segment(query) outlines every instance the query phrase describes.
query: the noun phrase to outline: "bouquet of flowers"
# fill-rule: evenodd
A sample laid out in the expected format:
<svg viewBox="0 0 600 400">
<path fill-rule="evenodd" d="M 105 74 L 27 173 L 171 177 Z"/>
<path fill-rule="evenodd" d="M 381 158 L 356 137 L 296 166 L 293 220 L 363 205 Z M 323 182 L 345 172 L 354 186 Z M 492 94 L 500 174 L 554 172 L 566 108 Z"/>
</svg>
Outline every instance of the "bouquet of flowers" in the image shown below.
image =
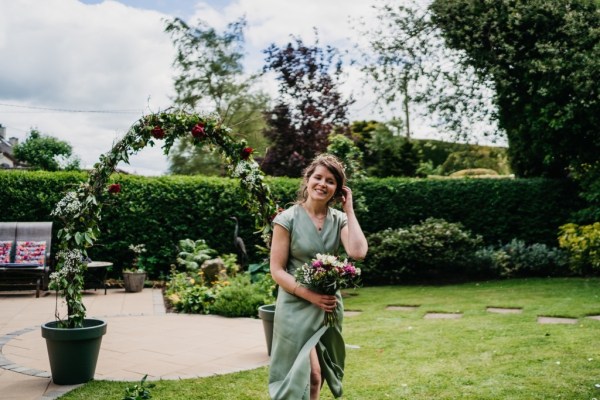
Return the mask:
<svg viewBox="0 0 600 400">
<path fill-rule="evenodd" d="M 295 275 L 297 282 L 314 291 L 322 294 L 333 295 L 340 289 L 357 286 L 361 270 L 347 260 L 340 260 L 337 256 L 325 254 L 317 254 L 315 259 L 312 259 L 310 263 L 306 263 L 301 267 L 296 270 Z M 325 312 L 324 326 L 334 326 L 338 319 L 336 312 Z"/>
</svg>

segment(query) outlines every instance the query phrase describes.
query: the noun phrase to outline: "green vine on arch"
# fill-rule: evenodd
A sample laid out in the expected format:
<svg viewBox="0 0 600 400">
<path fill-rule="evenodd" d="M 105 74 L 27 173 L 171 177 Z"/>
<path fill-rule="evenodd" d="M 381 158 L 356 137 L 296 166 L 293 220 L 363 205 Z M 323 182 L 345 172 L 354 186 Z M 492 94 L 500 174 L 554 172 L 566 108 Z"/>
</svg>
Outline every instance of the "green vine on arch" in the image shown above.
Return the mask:
<svg viewBox="0 0 600 400">
<path fill-rule="evenodd" d="M 103 202 L 107 197 L 119 192 L 121 187 L 117 184 L 108 185 L 109 179 L 119 162 L 129 162 L 129 157 L 148 146 L 153 146 L 160 142 L 166 155 L 177 139 L 192 136 L 193 143 L 197 146 L 211 146 L 219 150 L 231 177 L 239 178 L 243 196 L 242 202 L 255 217 L 256 226 L 267 246 L 270 240 L 270 223 L 277 210 L 268 186 L 264 181 L 264 175 L 252 155 L 253 149 L 248 146 L 245 140 L 236 141 L 231 135 L 231 129 L 222 125 L 218 117 L 208 115 L 204 116 L 179 110 L 168 110 L 164 112 L 144 116 L 134 123 L 124 137 L 116 143 L 108 153 L 102 155 L 90 173 L 87 182 L 80 184 L 77 190 L 69 192 L 58 202 L 52 214 L 63 221 L 63 226 L 58 233 L 57 271 L 51 274 L 51 287 L 65 299 L 67 310 L 67 320 L 61 320 L 57 307 L 56 318 L 61 322 L 61 326 L 70 328 L 83 326 L 86 310 L 82 300 L 82 293 L 84 285 L 83 277 L 86 267 L 87 249 L 94 245 L 100 233 L 99 226 Z"/>
</svg>

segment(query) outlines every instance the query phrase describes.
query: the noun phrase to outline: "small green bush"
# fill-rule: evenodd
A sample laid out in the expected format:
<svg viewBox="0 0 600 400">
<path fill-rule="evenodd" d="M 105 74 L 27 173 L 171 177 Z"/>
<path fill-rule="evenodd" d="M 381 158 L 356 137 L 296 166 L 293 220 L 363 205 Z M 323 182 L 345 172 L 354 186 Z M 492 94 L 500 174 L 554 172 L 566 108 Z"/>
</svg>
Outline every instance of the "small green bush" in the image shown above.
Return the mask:
<svg viewBox="0 0 600 400">
<path fill-rule="evenodd" d="M 252 284 L 249 274 L 243 274 L 231 279 L 227 285 L 222 286 L 214 302 L 211 307 L 211 313 L 228 317 L 256 317 L 259 306 L 273 303 L 275 300 L 272 294 L 272 280 L 268 274 L 257 283 Z"/>
<path fill-rule="evenodd" d="M 179 241 L 179 252 L 177 256 L 177 263 L 185 268 L 188 272 L 198 271 L 202 264 L 202 263 L 215 257 L 218 252 L 207 245 L 205 240 L 201 239 L 195 241 L 191 239 L 184 239 Z"/>
<path fill-rule="evenodd" d="M 600 222 L 596 222 L 588 225 L 579 225 L 571 223 L 563 225 L 559 229 L 559 246 L 568 251 L 570 259 L 569 265 L 572 271 L 578 274 L 583 274 L 600 273 Z"/>
<path fill-rule="evenodd" d="M 474 177 L 481 176 L 499 176 L 498 172 L 492 169 L 480 168 L 471 168 L 469 169 L 465 169 L 454 172 L 449 175 L 451 177 L 465 177 L 476 176 Z"/>
<path fill-rule="evenodd" d="M 568 256 L 566 252 L 558 248 L 551 247 L 544 244 L 537 243 L 528 245 L 522 240 L 515 239 L 510 242 L 497 248 L 489 247 L 477 251 L 476 256 L 476 262 L 487 266 L 490 272 L 499 276 L 508 278 L 519 277 L 533 277 L 556 276 L 565 275 L 568 271 Z"/>
<path fill-rule="evenodd" d="M 206 314 L 210 313 L 210 309 L 216 298 L 219 287 L 208 287 L 203 285 L 202 275 L 197 273 L 195 275 L 184 272 L 177 273 L 173 270 L 171 276 L 166 286 L 165 295 L 172 306 L 177 312 Z"/>
<path fill-rule="evenodd" d="M 155 383 L 147 383 L 147 374 L 141 380 L 139 384 L 135 384 L 131 386 L 126 387 L 124 396 L 122 400 L 143 400 L 152 398 L 151 394 L 150 389 L 154 388 L 156 385 Z"/>
<path fill-rule="evenodd" d="M 389 229 L 370 235 L 368 240 L 370 247 L 369 252 L 363 266 L 363 282 L 368 283 L 394 283 L 417 277 L 422 278 L 448 278 L 466 275 L 471 267 L 475 252 L 483 243 L 482 237 L 464 229 L 460 223 L 451 223 L 441 219 L 429 218 L 419 224 L 413 225 L 406 229 Z"/>
</svg>

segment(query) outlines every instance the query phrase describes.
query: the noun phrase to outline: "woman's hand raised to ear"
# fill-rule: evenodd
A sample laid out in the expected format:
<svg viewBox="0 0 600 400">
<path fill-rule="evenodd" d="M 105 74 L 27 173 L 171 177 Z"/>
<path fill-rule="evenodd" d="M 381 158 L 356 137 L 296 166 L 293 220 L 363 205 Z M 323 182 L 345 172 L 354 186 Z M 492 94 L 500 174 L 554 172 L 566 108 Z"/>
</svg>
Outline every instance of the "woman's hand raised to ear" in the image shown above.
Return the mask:
<svg viewBox="0 0 600 400">
<path fill-rule="evenodd" d="M 344 212 L 347 213 L 353 210 L 353 203 L 352 190 L 347 186 L 343 186 L 341 190 L 342 190 L 342 207 Z"/>
</svg>

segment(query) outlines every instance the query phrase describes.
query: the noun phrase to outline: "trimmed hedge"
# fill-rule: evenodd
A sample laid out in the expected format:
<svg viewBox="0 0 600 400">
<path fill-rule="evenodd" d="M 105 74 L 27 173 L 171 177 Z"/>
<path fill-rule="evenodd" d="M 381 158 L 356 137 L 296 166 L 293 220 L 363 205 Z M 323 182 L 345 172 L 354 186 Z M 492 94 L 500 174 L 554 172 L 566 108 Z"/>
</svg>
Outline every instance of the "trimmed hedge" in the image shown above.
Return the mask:
<svg viewBox="0 0 600 400">
<path fill-rule="evenodd" d="M 484 240 L 489 244 L 506 243 L 515 238 L 523 240 L 528 243 L 540 243 L 557 245 L 558 227 L 568 220 L 570 214 L 582 206 L 575 189 L 569 182 L 556 180 L 539 179 L 415 179 L 388 178 L 376 180 L 369 179 L 359 185 L 361 194 L 367 198 L 369 212 L 360 215 L 360 222 L 365 231 L 372 233 L 389 228 L 398 228 L 417 224 L 429 217 L 439 218 L 451 222 L 459 222 L 472 232 L 483 236 Z"/>
<path fill-rule="evenodd" d="M 354 197 L 364 196 L 369 210 L 357 210 L 360 223 L 367 234 L 416 224 L 429 217 L 442 218 L 449 222 L 459 222 L 491 244 L 519 239 L 529 243 L 541 243 L 555 245 L 559 226 L 567 222 L 569 215 L 580 207 L 575 190 L 566 182 L 541 179 L 477 179 L 443 180 L 387 178 L 383 179 L 369 179 L 353 184 Z M 111 260 L 115 263 L 114 276 L 118 276 L 121 269 L 128 266 L 134 257 L 128 245 L 142 243 L 146 244 L 145 262 L 152 277 L 167 274 L 171 264 L 175 263 L 177 251 L 176 244 L 182 239 L 205 239 L 208 245 L 221 253 L 234 253 L 233 240 L 234 221 L 229 216 L 237 216 L 240 223 L 240 235 L 244 240 L 252 262 L 258 262 L 262 256 L 256 252 L 255 246 L 264 244 L 254 232 L 254 219 L 239 201 L 239 184 L 235 179 L 195 176 L 145 177 L 115 174 L 111 180 L 122 184 L 122 192 L 110 196 L 104 207 L 100 225 L 102 236 L 90 252 L 91 258 Z M 55 232 L 60 228 L 61 222 L 51 217 L 50 212 L 66 191 L 85 180 L 86 173 L 64 172 L 0 171 L 0 221 L 54 221 Z M 272 191 L 280 206 L 285 207 L 295 200 L 299 180 L 288 178 L 268 178 Z"/>
</svg>

